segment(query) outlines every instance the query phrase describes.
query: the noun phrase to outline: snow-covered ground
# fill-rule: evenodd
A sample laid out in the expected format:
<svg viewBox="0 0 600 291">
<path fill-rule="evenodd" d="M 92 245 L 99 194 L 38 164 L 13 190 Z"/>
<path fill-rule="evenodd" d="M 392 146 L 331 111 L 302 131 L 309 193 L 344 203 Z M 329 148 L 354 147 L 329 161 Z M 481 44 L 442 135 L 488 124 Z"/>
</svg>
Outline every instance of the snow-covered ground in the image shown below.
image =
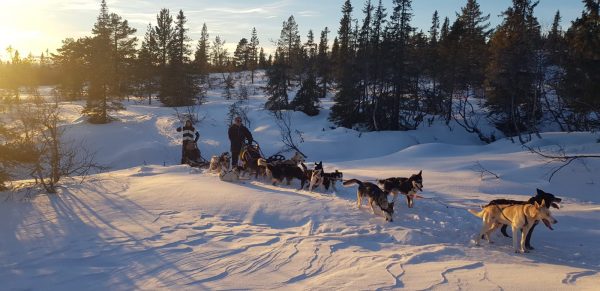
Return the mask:
<svg viewBox="0 0 600 291">
<path fill-rule="evenodd" d="M 173 129 L 180 125 L 171 108 L 128 103 L 127 110 L 117 114 L 118 121 L 105 125 L 89 125 L 80 116 L 81 104 L 71 103 L 62 106 L 68 126 L 67 138 L 84 140 L 112 170 L 88 178 L 84 183 L 67 182 L 56 195 L 35 195 L 30 199 L 19 199 L 18 194 L 1 193 L 0 213 L 0 290 L 253 289 L 320 289 L 495 290 L 597 290 L 600 285 L 600 175 L 600 161 L 590 160 L 576 161 L 561 171 L 548 183 L 548 173 L 559 164 L 551 164 L 506 139 L 486 146 L 457 126 L 435 125 L 410 132 L 382 132 L 362 133 L 342 128 L 333 129 L 327 120 L 328 110 L 313 118 L 293 112 L 293 126 L 303 133 L 304 142 L 300 146 L 310 161 L 323 161 L 326 171 L 341 170 L 346 178 L 370 180 L 392 176 L 408 176 L 423 169 L 425 199 L 417 200 L 414 208 L 408 209 L 402 199 L 397 206 L 394 222 L 388 223 L 365 208 L 357 210 L 355 187 L 345 188 L 338 184 L 338 193 L 297 191 L 298 184 L 275 187 L 264 181 L 252 180 L 237 184 L 221 182 L 217 176 L 177 164 L 180 157 L 180 135 Z M 537 249 L 527 254 L 514 254 L 510 239 L 494 234 L 495 244 L 475 246 L 472 241 L 482 222 L 467 211 L 496 198 L 528 199 L 537 187 L 563 198 L 562 209 L 552 211 L 559 222 L 553 232 L 542 226 L 536 228 L 532 243 Z M 201 137 L 199 145 L 205 158 L 228 150 L 226 114 L 231 101 L 222 99 L 220 89 L 208 91 L 208 101 L 198 109 L 204 119 L 198 127 Z M 252 87 L 249 105 L 250 128 L 267 156 L 281 149 L 278 127 L 270 114 L 262 109 L 266 97 Z M 599 135 L 590 133 L 546 133 L 528 144 L 547 151 L 562 146 L 569 153 L 600 153 Z M 499 176 L 481 175 L 476 163 Z"/>
</svg>

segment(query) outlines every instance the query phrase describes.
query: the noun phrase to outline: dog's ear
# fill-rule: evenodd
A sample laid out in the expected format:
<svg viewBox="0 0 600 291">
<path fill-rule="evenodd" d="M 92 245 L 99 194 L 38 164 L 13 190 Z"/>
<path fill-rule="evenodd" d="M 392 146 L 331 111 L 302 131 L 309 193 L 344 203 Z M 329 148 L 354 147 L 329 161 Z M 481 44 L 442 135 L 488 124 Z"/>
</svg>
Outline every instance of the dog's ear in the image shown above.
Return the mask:
<svg viewBox="0 0 600 291">
<path fill-rule="evenodd" d="M 537 195 L 540 196 L 545 194 L 546 193 L 542 190 L 538 188 L 536 190 Z"/>
<path fill-rule="evenodd" d="M 417 174 L 420 176 L 422 175 L 422 170 L 419 170 L 421 171 Z"/>
<path fill-rule="evenodd" d="M 545 200 L 542 200 L 541 205 L 540 203 L 540 207 L 545 207 Z"/>
</svg>

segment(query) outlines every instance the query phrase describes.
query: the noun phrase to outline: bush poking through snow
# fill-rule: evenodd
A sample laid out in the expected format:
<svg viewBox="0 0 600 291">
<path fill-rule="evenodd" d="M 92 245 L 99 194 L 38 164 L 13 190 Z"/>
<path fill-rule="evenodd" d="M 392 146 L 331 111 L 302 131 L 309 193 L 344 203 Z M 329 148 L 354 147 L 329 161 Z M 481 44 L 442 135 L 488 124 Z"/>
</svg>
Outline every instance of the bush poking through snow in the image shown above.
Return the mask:
<svg viewBox="0 0 600 291">
<path fill-rule="evenodd" d="M 34 103 L 24 104 L 17 107 L 15 120 L 18 125 L 16 130 L 22 133 L 13 142 L 19 144 L 24 156 L 18 161 L 19 165 L 27 169 L 29 176 L 34 179 L 36 184 L 41 185 L 47 193 L 55 193 L 58 185 L 62 178 L 77 176 L 83 179 L 90 173 L 106 169 L 95 162 L 95 154 L 88 151 L 82 141 L 76 144 L 72 142 L 65 142 L 62 138 L 64 130 L 60 125 L 59 108 L 54 104 L 38 102 Z"/>
</svg>

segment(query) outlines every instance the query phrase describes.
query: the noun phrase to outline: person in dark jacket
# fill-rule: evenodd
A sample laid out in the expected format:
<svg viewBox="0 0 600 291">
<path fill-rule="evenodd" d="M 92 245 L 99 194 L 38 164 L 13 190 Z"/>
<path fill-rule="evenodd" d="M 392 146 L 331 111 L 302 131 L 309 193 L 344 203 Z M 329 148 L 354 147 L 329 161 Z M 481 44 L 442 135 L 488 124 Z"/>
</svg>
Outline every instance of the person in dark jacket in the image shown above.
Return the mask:
<svg viewBox="0 0 600 291">
<path fill-rule="evenodd" d="M 182 153 L 181 164 L 185 164 L 187 158 L 193 159 L 194 158 L 189 156 L 185 153 L 191 152 L 188 151 L 188 147 L 195 147 L 195 143 L 199 140 L 199 134 L 193 126 L 191 120 L 186 120 L 185 126 L 176 128 L 177 132 L 182 132 L 183 134 Z"/>
<path fill-rule="evenodd" d="M 238 116 L 239 117 L 235 117 L 234 122 L 230 127 L 228 131 L 228 135 L 230 140 L 230 147 L 232 158 L 232 167 L 237 166 L 240 152 L 245 141 L 249 144 L 253 142 L 253 138 L 250 132 L 242 123 L 242 118 Z"/>
</svg>

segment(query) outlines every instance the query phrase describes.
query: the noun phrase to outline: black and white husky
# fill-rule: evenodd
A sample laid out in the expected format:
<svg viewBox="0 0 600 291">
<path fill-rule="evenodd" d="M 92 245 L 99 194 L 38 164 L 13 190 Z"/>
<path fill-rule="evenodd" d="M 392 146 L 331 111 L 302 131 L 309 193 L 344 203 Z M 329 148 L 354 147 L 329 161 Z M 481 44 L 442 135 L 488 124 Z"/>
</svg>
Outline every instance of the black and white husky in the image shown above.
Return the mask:
<svg viewBox="0 0 600 291">
<path fill-rule="evenodd" d="M 368 182 L 363 182 L 356 179 L 353 179 L 343 182 L 343 186 L 350 186 L 356 184 L 360 185 L 357 190 L 357 206 L 360 210 L 363 198 L 368 198 L 368 202 L 374 215 L 375 213 L 376 215 L 374 206 L 376 205 L 381 211 L 387 222 L 388 221 L 393 221 L 392 217 L 394 213 L 394 202 L 388 202 L 387 198 L 387 194 L 376 185 L 372 183 Z"/>
<path fill-rule="evenodd" d="M 325 172 L 322 166 L 322 162 L 316 165 L 314 170 L 310 170 L 310 183 L 309 188 L 310 192 L 311 190 L 322 186 L 327 192 L 331 186 L 334 192 L 337 192 L 336 185 L 336 181 L 342 181 L 343 177 L 343 173 L 338 170 L 329 173 Z"/>
<path fill-rule="evenodd" d="M 323 184 L 323 177 L 324 171 L 322 161 L 318 163 L 315 163 L 315 167 L 311 170 L 307 170 L 303 163 L 302 164 L 303 167 L 306 175 L 310 182 L 309 185 L 309 191 L 312 192 L 313 188 L 316 188 Z"/>
<path fill-rule="evenodd" d="M 409 208 L 412 208 L 414 204 L 414 198 L 418 197 L 417 192 L 422 191 L 423 185 L 422 170 L 417 174 L 412 174 L 410 178 L 400 177 L 393 177 L 381 180 L 377 180 L 379 186 L 387 193 L 391 193 L 393 196 L 393 200 L 395 203 L 397 198 L 398 192 L 406 196 L 407 204 Z"/>
</svg>

